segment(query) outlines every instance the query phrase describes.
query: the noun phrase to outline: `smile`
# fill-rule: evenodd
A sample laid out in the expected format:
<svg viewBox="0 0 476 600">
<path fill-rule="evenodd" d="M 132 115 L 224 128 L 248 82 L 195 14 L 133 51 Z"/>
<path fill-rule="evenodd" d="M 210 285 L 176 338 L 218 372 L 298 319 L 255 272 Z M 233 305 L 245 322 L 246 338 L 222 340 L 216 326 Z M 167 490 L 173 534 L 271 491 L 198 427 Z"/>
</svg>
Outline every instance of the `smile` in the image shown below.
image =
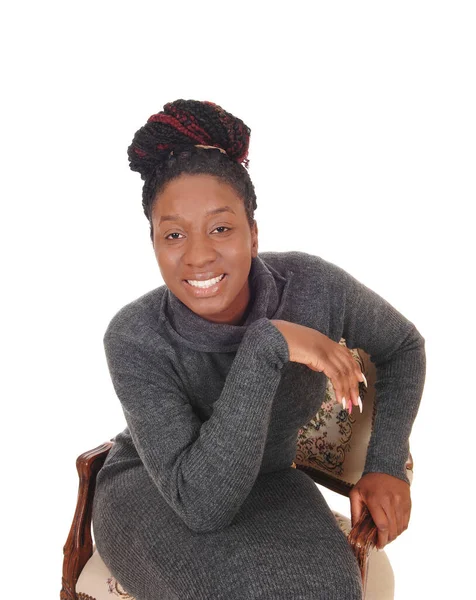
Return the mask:
<svg viewBox="0 0 476 600">
<path fill-rule="evenodd" d="M 187 283 L 194 287 L 201 288 L 208 288 L 218 283 L 224 278 L 225 274 L 223 274 L 219 276 L 214 278 L 202 281 L 194 280 L 185 280 Z"/>
</svg>

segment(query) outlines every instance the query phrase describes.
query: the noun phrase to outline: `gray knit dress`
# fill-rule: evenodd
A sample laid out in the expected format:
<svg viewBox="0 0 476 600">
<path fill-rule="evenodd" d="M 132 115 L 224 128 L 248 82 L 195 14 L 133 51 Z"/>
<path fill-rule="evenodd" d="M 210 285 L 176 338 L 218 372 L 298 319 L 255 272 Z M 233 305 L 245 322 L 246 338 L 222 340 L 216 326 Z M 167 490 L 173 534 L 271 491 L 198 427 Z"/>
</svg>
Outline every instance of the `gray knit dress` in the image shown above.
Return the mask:
<svg viewBox="0 0 476 600">
<path fill-rule="evenodd" d="M 290 360 L 286 340 L 270 319 L 283 319 L 316 329 L 337 342 L 344 337 L 349 348 L 364 348 L 377 367 L 376 418 L 363 473 L 380 471 L 407 481 L 405 470 L 411 430 L 423 392 L 426 365 L 424 339 L 413 324 L 386 301 L 341 268 L 317 256 L 298 251 L 260 253 L 252 262 L 250 273 L 251 305 L 244 325 L 215 324 L 195 314 L 163 285 L 124 306 L 111 320 L 103 339 L 112 382 L 124 412 L 127 427 L 115 437 L 115 443 L 98 475 L 93 508 L 93 531 L 97 549 L 111 572 L 136 600 L 351 600 L 363 598 L 358 564 L 324 497 L 309 476 L 291 466 L 296 453 L 298 430 L 316 414 L 325 396 L 326 376 Z"/>
</svg>

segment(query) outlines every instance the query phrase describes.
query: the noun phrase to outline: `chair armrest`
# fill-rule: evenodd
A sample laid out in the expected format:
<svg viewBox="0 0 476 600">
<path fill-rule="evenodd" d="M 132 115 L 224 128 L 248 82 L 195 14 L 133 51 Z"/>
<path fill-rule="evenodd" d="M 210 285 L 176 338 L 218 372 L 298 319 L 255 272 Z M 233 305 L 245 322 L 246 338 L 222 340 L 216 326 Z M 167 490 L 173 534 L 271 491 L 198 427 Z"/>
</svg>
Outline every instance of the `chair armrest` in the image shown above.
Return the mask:
<svg viewBox="0 0 476 600">
<path fill-rule="evenodd" d="M 361 573 L 364 592 L 366 588 L 368 572 L 368 561 L 370 553 L 377 543 L 378 535 L 378 530 L 366 506 L 364 504 L 360 517 L 351 530 L 347 538 L 357 559 Z"/>
<path fill-rule="evenodd" d="M 80 455 L 76 461 L 76 465 L 79 477 L 79 487 L 76 508 L 68 537 L 63 549 L 64 556 L 63 565 L 62 588 L 60 594 L 61 600 L 76 600 L 75 586 L 78 578 L 86 563 L 92 555 L 93 551 L 91 528 L 92 508 L 97 474 L 102 466 L 114 442 L 108 441 L 95 448 Z"/>
<path fill-rule="evenodd" d="M 327 474 L 324 472 L 309 466 L 303 464 L 297 463 L 296 468 L 303 471 L 317 483 L 324 486 L 332 491 L 348 497 L 353 486 L 353 485 L 337 478 Z"/>
</svg>

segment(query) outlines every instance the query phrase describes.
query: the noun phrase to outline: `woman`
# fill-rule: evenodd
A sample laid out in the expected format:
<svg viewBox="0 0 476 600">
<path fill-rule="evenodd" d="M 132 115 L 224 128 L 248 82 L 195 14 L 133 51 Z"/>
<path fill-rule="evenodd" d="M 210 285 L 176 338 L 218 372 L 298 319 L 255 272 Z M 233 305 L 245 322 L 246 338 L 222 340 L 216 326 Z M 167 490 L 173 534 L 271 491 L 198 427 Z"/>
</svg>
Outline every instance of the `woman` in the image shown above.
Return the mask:
<svg viewBox="0 0 476 600">
<path fill-rule="evenodd" d="M 143 207 L 150 224 L 150 235 L 164 284 L 123 307 L 111 320 L 103 339 L 110 372 L 127 421 L 98 475 L 93 512 L 94 537 L 101 557 L 126 590 L 139 600 L 204 599 L 361 599 L 362 590 L 358 563 L 323 496 L 308 474 L 293 468 L 298 430 L 315 415 L 325 396 L 326 376 L 330 378 L 338 399 L 349 410 L 359 405 L 358 383 L 365 380 L 348 348 L 363 348 L 376 364 L 378 409 L 362 478 L 351 492 L 352 521 L 366 503 L 379 529 L 379 548 L 396 538 L 407 527 L 410 514 L 410 490 L 405 471 L 409 435 L 419 407 L 425 376 L 424 340 L 413 324 L 382 298 L 340 268 L 316 256 L 297 251 L 258 253 L 258 228 L 253 216 L 257 199 L 247 171 L 250 128 L 212 102 L 178 100 L 168 104 L 137 131 L 128 152 L 131 170 L 139 171 L 143 179 Z M 347 349 L 337 342 L 344 336 Z"/>
</svg>

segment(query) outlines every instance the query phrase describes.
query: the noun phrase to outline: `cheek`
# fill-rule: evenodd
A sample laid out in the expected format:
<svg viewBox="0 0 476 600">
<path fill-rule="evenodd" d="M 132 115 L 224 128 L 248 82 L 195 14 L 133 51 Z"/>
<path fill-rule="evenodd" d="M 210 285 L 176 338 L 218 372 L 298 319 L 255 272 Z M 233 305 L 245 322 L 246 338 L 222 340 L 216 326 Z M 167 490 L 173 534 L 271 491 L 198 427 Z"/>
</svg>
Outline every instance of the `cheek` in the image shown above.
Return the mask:
<svg viewBox="0 0 476 600">
<path fill-rule="evenodd" d="M 245 262 L 250 259 L 251 254 L 252 250 L 251 244 L 251 240 L 252 239 L 248 238 L 243 240 L 238 244 L 235 244 L 226 249 L 226 253 L 229 258 L 234 260 L 239 261 Z"/>
<path fill-rule="evenodd" d="M 177 272 L 177 268 L 172 256 L 168 253 L 162 251 L 158 251 L 155 255 L 160 270 L 164 279 L 166 278 L 170 279 L 173 275 L 173 274 Z"/>
<path fill-rule="evenodd" d="M 172 248 L 168 247 L 160 243 L 155 245 L 155 253 L 158 263 L 165 266 L 174 264 L 176 261 L 175 254 Z"/>
</svg>

